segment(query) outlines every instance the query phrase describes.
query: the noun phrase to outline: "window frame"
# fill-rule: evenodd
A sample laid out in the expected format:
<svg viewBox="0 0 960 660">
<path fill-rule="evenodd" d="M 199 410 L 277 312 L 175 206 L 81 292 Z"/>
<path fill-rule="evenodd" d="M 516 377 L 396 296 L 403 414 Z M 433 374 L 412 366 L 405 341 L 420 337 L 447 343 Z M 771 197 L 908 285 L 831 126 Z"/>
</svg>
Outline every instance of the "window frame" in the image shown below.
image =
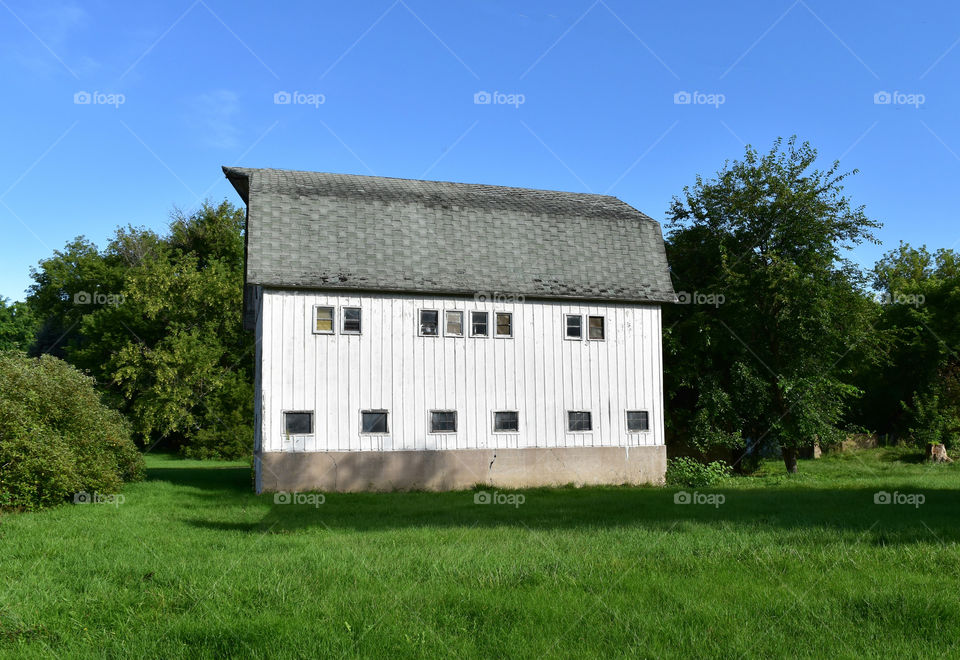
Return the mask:
<svg viewBox="0 0 960 660">
<path fill-rule="evenodd" d="M 513 312 L 499 311 L 494 311 L 494 338 L 513 338 L 514 334 Z M 509 334 L 500 334 L 499 329 L 498 318 L 500 315 L 504 315 L 508 317 L 509 321 Z"/>
<path fill-rule="evenodd" d="M 340 309 L 340 315 L 341 319 L 340 328 L 340 334 L 347 335 L 361 335 L 363 326 L 362 318 L 363 316 L 361 307 L 353 305 L 343 305 Z M 353 330 L 346 330 L 346 310 L 356 310 L 359 314 L 359 319 L 360 329 L 355 331 Z"/>
<path fill-rule="evenodd" d="M 444 310 L 444 335 L 442 336 L 449 337 L 462 338 L 465 336 L 464 327 L 465 320 L 464 319 L 464 312 L 461 310 Z M 460 326 L 461 332 L 458 334 L 450 333 L 448 330 L 447 314 L 458 314 L 460 317 Z"/>
<path fill-rule="evenodd" d="M 315 433 L 315 413 L 311 410 L 282 410 L 283 434 L 286 437 L 298 437 L 314 435 Z M 310 418 L 310 431 L 303 433 L 291 433 L 287 431 L 287 421 L 286 416 L 289 414 L 307 414 Z"/>
<path fill-rule="evenodd" d="M 593 432 L 592 411 L 586 410 L 567 410 L 567 433 L 589 433 Z M 589 425 L 589 429 L 571 429 L 571 414 L 584 414 L 588 415 Z"/>
<path fill-rule="evenodd" d="M 436 338 L 441 336 L 440 331 L 440 321 L 441 317 L 439 308 L 420 308 L 417 315 L 418 335 L 422 337 Z M 433 312 L 437 314 L 436 329 L 436 334 L 428 334 L 423 332 L 423 319 L 422 317 L 424 312 Z"/>
<path fill-rule="evenodd" d="M 496 410 L 492 412 L 492 434 L 516 434 L 520 432 L 520 418 L 518 410 Z M 516 415 L 516 429 L 510 430 L 497 430 L 497 415 L 503 413 L 512 413 Z"/>
<path fill-rule="evenodd" d="M 625 411 L 625 419 L 627 433 L 648 433 L 651 431 L 650 416 L 649 410 L 637 409 Z M 640 429 L 630 429 L 630 413 L 644 413 L 646 416 L 646 428 Z"/>
<path fill-rule="evenodd" d="M 489 329 L 490 331 L 489 322 L 489 312 L 484 310 L 471 310 L 470 315 L 470 338 L 489 338 L 490 336 Z M 485 320 L 484 325 L 486 330 L 484 334 L 478 334 L 474 332 L 474 323 L 473 319 L 474 315 L 478 315 L 480 314 L 484 315 Z"/>
<path fill-rule="evenodd" d="M 459 431 L 458 416 L 457 411 L 452 409 L 433 409 L 428 411 L 428 434 L 455 434 Z M 435 430 L 433 426 L 433 415 L 437 413 L 448 413 L 453 415 L 453 422 L 454 426 L 453 430 Z"/>
<path fill-rule="evenodd" d="M 330 305 L 313 305 L 312 324 L 312 333 L 319 335 L 332 335 L 336 334 L 337 324 L 337 310 L 336 306 Z M 325 331 L 317 330 L 317 309 L 327 309 L 331 310 L 331 331 Z"/>
<path fill-rule="evenodd" d="M 386 436 L 390 434 L 390 429 L 389 410 L 385 409 L 360 409 L 360 435 Z M 385 417 L 385 421 L 386 431 L 364 431 L 363 418 L 365 414 L 383 414 Z"/>
<path fill-rule="evenodd" d="M 606 330 L 605 315 L 595 315 L 591 314 L 586 316 L 588 320 L 587 327 L 587 332 L 586 337 L 588 341 L 606 341 Z M 590 338 L 590 320 L 600 318 L 601 322 L 602 337 L 598 338 Z"/>
<path fill-rule="evenodd" d="M 563 338 L 567 341 L 584 341 L 584 327 L 583 322 L 584 314 L 564 314 Z M 567 331 L 569 326 L 567 320 L 571 318 L 579 318 L 579 325 L 580 335 L 577 337 L 572 337 L 568 336 Z"/>
</svg>

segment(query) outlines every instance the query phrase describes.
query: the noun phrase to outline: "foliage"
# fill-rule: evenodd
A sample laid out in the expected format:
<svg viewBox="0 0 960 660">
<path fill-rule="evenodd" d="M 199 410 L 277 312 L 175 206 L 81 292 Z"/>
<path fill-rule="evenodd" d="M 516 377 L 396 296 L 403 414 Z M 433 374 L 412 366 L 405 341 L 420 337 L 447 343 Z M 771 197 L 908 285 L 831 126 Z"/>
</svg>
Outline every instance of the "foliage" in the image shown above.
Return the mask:
<svg viewBox="0 0 960 660">
<path fill-rule="evenodd" d="M 696 487 L 706 487 L 721 482 L 732 475 L 732 468 L 723 461 L 714 461 L 706 464 L 689 457 L 676 457 L 667 461 L 666 480 L 667 485 Z"/>
<path fill-rule="evenodd" d="M 164 441 L 188 455 L 234 457 L 249 453 L 252 435 L 252 337 L 241 328 L 244 255 L 244 213 L 225 201 L 217 207 L 206 204 L 190 216 L 175 212 L 168 236 L 137 228 L 120 229 L 103 252 L 80 237 L 35 269 L 29 302 L 45 320 L 45 329 L 37 350 L 59 353 L 70 362 L 94 375 L 108 397 L 129 417 L 138 440 L 145 447 Z M 48 340 L 59 333 L 61 340 L 55 345 Z M 77 296 L 86 294 L 88 302 L 78 302 Z"/>
<path fill-rule="evenodd" d="M 38 320 L 28 305 L 22 302 L 10 302 L 7 298 L 0 297 L 0 351 L 9 350 L 27 351 L 33 342 L 38 328 Z"/>
<path fill-rule="evenodd" d="M 849 381 L 853 364 L 881 362 L 887 338 L 873 329 L 878 307 L 866 291 L 867 277 L 843 255 L 845 250 L 864 241 L 875 241 L 871 232 L 880 225 L 842 194 L 844 178 L 835 162 L 826 172 L 815 168 L 816 150 L 792 138 L 784 145 L 779 139 L 766 155 L 748 147 L 743 160 L 727 164 L 712 181 L 697 177 L 695 185 L 673 201 L 669 214 L 668 256 L 681 304 L 664 309 L 665 380 L 672 431 L 691 437 L 700 448 L 739 444 L 746 451 L 769 439 L 782 449 L 787 470 L 794 471 L 798 449 L 839 438 L 848 404 L 862 392 Z"/>
<path fill-rule="evenodd" d="M 912 405 L 902 404 L 908 414 L 910 436 L 920 445 L 935 444 L 944 444 L 948 449 L 956 446 L 960 423 L 955 407 L 945 404 L 938 393 L 932 389 L 924 394 L 913 393 Z"/>
<path fill-rule="evenodd" d="M 31 358 L 20 352 L 0 352 L 0 508 L 39 508 L 62 503 L 78 492 L 116 493 L 122 482 L 141 478 L 143 471 L 143 459 L 130 437 L 129 427 L 119 413 L 102 403 L 92 380 L 61 360 L 50 356 Z"/>
</svg>

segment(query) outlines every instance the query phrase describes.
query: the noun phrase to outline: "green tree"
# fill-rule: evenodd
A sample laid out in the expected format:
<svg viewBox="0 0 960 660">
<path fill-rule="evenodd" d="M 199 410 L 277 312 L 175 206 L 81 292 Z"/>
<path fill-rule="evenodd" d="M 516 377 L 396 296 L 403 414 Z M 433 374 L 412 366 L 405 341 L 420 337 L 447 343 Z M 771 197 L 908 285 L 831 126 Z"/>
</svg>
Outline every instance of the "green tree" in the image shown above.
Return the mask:
<svg viewBox="0 0 960 660">
<path fill-rule="evenodd" d="M 28 305 L 22 302 L 10 302 L 7 298 L 0 297 L 0 351 L 7 350 L 27 351 L 34 342 L 39 326 L 37 318 Z"/>
<path fill-rule="evenodd" d="M 779 447 L 788 472 L 796 472 L 798 451 L 818 441 L 828 443 L 839 439 L 846 407 L 861 392 L 849 382 L 853 351 L 862 359 L 880 360 L 884 338 L 873 329 L 877 309 L 866 289 L 867 277 L 845 257 L 844 250 L 873 238 L 872 231 L 880 225 L 842 194 L 844 178 L 856 172 L 839 173 L 836 161 L 826 172 L 815 168 L 816 150 L 791 138 L 785 145 L 780 139 L 766 155 L 748 147 L 743 160 L 728 163 L 713 180 L 698 179 L 673 201 L 669 213 L 668 255 L 682 303 L 665 310 L 666 379 L 674 430 L 688 435 L 701 449 L 717 444 L 753 446 L 767 440 Z"/>
</svg>

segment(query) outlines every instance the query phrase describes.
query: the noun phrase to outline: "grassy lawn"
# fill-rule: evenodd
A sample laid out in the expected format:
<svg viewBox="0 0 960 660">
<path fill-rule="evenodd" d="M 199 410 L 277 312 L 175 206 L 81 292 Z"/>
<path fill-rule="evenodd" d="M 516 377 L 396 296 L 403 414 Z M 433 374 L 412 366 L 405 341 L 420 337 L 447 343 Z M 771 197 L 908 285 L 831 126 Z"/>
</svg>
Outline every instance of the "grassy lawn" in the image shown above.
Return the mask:
<svg viewBox="0 0 960 660">
<path fill-rule="evenodd" d="M 148 456 L 149 480 L 124 488 L 122 502 L 66 505 L 50 511 L 0 517 L 0 655 L 11 657 L 447 657 L 629 656 L 634 657 L 960 657 L 960 464 L 932 466 L 901 450 L 875 450 L 801 463 L 801 475 L 787 478 L 780 463 L 766 464 L 757 475 L 694 494 L 710 503 L 675 504 L 676 488 L 572 488 L 527 490 L 522 504 L 474 504 L 474 492 L 327 495 L 323 504 L 274 504 L 273 495 L 253 496 L 248 466 Z M 901 503 L 875 504 L 876 492 L 885 491 Z"/>
</svg>

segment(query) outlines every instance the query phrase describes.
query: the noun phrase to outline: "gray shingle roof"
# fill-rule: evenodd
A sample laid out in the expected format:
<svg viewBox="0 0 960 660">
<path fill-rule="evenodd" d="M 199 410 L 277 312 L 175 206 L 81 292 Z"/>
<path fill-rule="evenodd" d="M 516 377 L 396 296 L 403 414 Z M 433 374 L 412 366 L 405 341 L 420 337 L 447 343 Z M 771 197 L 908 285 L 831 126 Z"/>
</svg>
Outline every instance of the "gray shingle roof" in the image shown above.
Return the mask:
<svg viewBox="0 0 960 660">
<path fill-rule="evenodd" d="M 613 196 L 482 185 L 297 171 L 224 167 L 224 172 L 248 206 L 246 283 L 280 287 L 329 288 L 457 295 L 496 292 L 534 297 L 642 302 L 671 302 L 675 301 L 659 223 Z"/>
</svg>

